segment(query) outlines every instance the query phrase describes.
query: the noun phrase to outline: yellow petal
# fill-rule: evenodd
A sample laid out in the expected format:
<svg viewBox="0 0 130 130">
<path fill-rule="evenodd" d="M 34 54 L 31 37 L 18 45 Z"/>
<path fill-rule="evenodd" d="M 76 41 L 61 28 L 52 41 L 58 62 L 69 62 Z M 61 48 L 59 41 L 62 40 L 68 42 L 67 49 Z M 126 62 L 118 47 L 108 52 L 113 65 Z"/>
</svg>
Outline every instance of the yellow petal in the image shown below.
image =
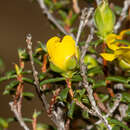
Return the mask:
<svg viewBox="0 0 130 130">
<path fill-rule="evenodd" d="M 60 43 L 60 41 L 58 37 L 51 38 L 47 43 L 47 48 L 50 58 L 51 62 L 58 67 L 63 70 L 66 70 L 66 64 L 69 58 L 73 56 L 76 56 L 77 58 L 77 47 L 75 43 L 75 42 L 72 37 L 67 35 L 67 37 L 66 35 Z"/>
<path fill-rule="evenodd" d="M 105 60 L 109 61 L 113 61 L 116 57 L 116 55 L 107 53 L 102 53 L 100 54 Z"/>
<path fill-rule="evenodd" d="M 119 48 L 118 45 L 120 43 L 115 42 L 115 43 L 113 42 L 117 39 L 117 35 L 115 34 L 111 34 L 107 36 L 106 41 L 107 45 L 111 50 L 115 50 Z"/>
<path fill-rule="evenodd" d="M 115 56 L 120 58 L 118 59 L 123 59 L 125 61 L 129 64 L 130 64 L 130 48 L 123 48 L 125 47 L 121 48 L 115 51 L 114 54 L 117 55 Z"/>
<path fill-rule="evenodd" d="M 58 37 L 52 37 L 52 38 L 48 40 L 47 45 L 47 50 L 50 57 L 53 55 L 52 51 L 53 53 L 53 49 L 54 51 L 57 45 L 60 41 L 60 38 Z"/>
<path fill-rule="evenodd" d="M 123 39 L 124 34 L 129 31 L 130 31 L 130 29 L 126 29 L 126 30 L 121 31 L 119 36 L 120 36 L 121 39 Z"/>
</svg>

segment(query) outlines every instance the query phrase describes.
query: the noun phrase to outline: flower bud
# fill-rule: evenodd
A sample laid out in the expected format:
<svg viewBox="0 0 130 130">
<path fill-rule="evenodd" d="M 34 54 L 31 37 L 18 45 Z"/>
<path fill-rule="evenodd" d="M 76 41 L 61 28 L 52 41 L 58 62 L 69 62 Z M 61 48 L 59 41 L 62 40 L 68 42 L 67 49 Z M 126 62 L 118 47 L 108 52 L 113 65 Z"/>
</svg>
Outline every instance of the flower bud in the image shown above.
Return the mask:
<svg viewBox="0 0 130 130">
<path fill-rule="evenodd" d="M 110 8 L 108 4 L 108 2 L 102 1 L 104 2 L 100 4 L 95 11 L 94 15 L 94 19 L 96 27 L 97 27 L 99 36 L 103 39 L 105 40 L 106 36 L 111 33 L 113 32 L 113 30 L 115 22 L 115 16 L 111 9 Z"/>
</svg>

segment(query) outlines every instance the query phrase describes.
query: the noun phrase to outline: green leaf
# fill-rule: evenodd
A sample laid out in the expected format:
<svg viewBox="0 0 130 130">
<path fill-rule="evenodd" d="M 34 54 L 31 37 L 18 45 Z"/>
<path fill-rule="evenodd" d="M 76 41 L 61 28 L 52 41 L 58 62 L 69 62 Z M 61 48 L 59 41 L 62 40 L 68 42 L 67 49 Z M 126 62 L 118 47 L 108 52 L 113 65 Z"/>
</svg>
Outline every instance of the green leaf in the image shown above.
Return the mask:
<svg viewBox="0 0 130 130">
<path fill-rule="evenodd" d="M 21 74 L 32 74 L 32 70 L 24 70 L 26 71 L 22 71 Z"/>
<path fill-rule="evenodd" d="M 25 49 L 23 49 L 19 48 L 18 51 L 19 58 L 23 60 L 28 60 L 29 58 L 29 56 Z"/>
<path fill-rule="evenodd" d="M 63 20 L 65 21 L 67 17 L 67 13 L 65 11 L 61 10 L 58 11 Z"/>
<path fill-rule="evenodd" d="M 59 73 L 63 72 L 63 70 L 62 70 L 58 67 L 52 63 L 50 61 L 50 67 L 52 71 Z"/>
<path fill-rule="evenodd" d="M 68 113 L 67 114 L 69 118 L 73 119 L 74 109 L 75 111 L 75 106 L 76 106 L 74 101 L 73 100 L 71 104 L 68 104 Z"/>
<path fill-rule="evenodd" d="M 5 87 L 5 92 L 4 90 L 3 95 L 10 94 L 10 92 L 14 87 L 18 85 L 19 81 L 15 80 L 13 81 L 7 85 Z"/>
<path fill-rule="evenodd" d="M 44 80 L 40 82 L 40 86 L 45 85 L 43 84 L 53 83 L 61 81 L 64 81 L 66 79 L 63 77 L 58 77 L 56 78 L 52 78 L 45 80 Z"/>
<path fill-rule="evenodd" d="M 106 82 L 104 80 L 100 80 L 96 82 L 93 86 L 94 90 L 96 88 L 102 87 L 105 87 L 106 86 Z"/>
<path fill-rule="evenodd" d="M 52 128 L 52 127 L 46 124 L 37 123 L 36 130 L 55 130 L 53 129 Z"/>
<path fill-rule="evenodd" d="M 89 99 L 88 100 L 87 96 L 83 98 L 82 97 L 82 102 L 86 104 L 90 104 Z"/>
<path fill-rule="evenodd" d="M 96 66 L 98 67 L 95 67 L 88 69 L 87 74 L 89 76 L 96 74 L 103 74 L 103 72 L 100 66 Z"/>
<path fill-rule="evenodd" d="M 39 80 L 43 80 L 46 76 L 46 73 L 43 73 L 43 72 L 38 75 Z"/>
<path fill-rule="evenodd" d="M 33 121 L 33 120 L 29 118 L 25 118 L 24 116 L 23 121 L 28 122 L 29 122 L 29 123 Z"/>
<path fill-rule="evenodd" d="M 41 61 L 40 61 L 36 58 L 33 56 L 33 58 L 34 62 L 40 65 L 41 67 L 43 65 Z"/>
<path fill-rule="evenodd" d="M 17 75 L 11 75 L 13 76 L 8 76 L 2 77 L 0 78 L 0 82 L 11 79 L 17 78 Z"/>
<path fill-rule="evenodd" d="M 128 32 L 125 32 L 125 34 L 130 35 L 130 31 L 126 31 Z"/>
<path fill-rule="evenodd" d="M 29 98 L 33 98 L 34 96 L 34 94 L 30 92 L 24 92 L 21 94 L 25 97 Z"/>
<path fill-rule="evenodd" d="M 103 102 L 107 101 L 109 99 L 109 95 L 107 94 L 99 94 L 99 96 L 101 100 L 99 101 Z"/>
<path fill-rule="evenodd" d="M 77 61 L 75 57 L 73 56 L 69 58 L 66 64 L 67 71 L 68 70 L 74 70 L 75 69 L 77 65 Z"/>
<path fill-rule="evenodd" d="M 130 121 L 130 102 L 128 105 L 128 108 L 126 112 L 126 117 L 123 119 L 126 121 Z"/>
<path fill-rule="evenodd" d="M 0 119 L 0 126 L 4 127 L 2 128 L 7 128 L 8 127 L 8 123 L 5 119 L 1 118 Z"/>
<path fill-rule="evenodd" d="M 107 80 L 115 82 L 123 83 L 127 83 L 127 79 L 123 77 L 119 76 L 109 76 L 105 79 Z"/>
<path fill-rule="evenodd" d="M 109 119 L 108 121 L 110 124 L 114 124 L 123 128 L 126 130 L 129 130 L 128 126 L 117 120 L 113 119 Z"/>
<path fill-rule="evenodd" d="M 82 110 L 82 117 L 85 119 L 89 119 L 89 116 L 88 111 L 84 110 L 83 112 Z"/>
<path fill-rule="evenodd" d="M 27 83 L 34 84 L 34 81 L 33 80 L 26 77 L 23 77 L 22 80 Z"/>
<path fill-rule="evenodd" d="M 66 88 L 62 90 L 59 96 L 62 101 L 66 101 L 67 96 L 69 91 L 69 88 Z"/>
<path fill-rule="evenodd" d="M 128 45 L 129 47 L 130 43 L 130 42 L 126 40 L 117 40 L 119 39 L 116 40 L 112 43 L 116 43 L 117 42 L 121 44 Z"/>
<path fill-rule="evenodd" d="M 12 71 L 6 72 L 6 76 L 10 77 L 11 76 L 17 73 L 16 72 L 15 70 L 10 70 Z"/>
<path fill-rule="evenodd" d="M 114 130 L 120 130 L 121 128 L 121 127 L 116 125 L 111 129 Z"/>
<path fill-rule="evenodd" d="M 76 89 L 76 93 L 78 93 L 80 97 L 81 98 L 82 98 L 86 91 L 84 88 L 83 89 L 77 90 Z"/>
<path fill-rule="evenodd" d="M 0 71 L 2 72 L 4 70 L 4 66 L 5 66 L 2 58 L 0 56 Z"/>
<path fill-rule="evenodd" d="M 33 116 L 33 118 L 37 118 L 40 114 L 41 116 L 41 112 L 34 111 Z"/>
<path fill-rule="evenodd" d="M 43 43 L 39 41 L 38 42 L 40 46 L 43 50 L 43 51 L 47 53 L 47 51 L 46 44 Z"/>
<path fill-rule="evenodd" d="M 114 12 L 118 15 L 120 15 L 122 10 L 122 8 L 120 6 L 114 5 Z"/>
<path fill-rule="evenodd" d="M 122 92 L 122 97 L 121 101 L 123 102 L 130 103 L 130 94 L 125 92 L 123 94 Z"/>
<path fill-rule="evenodd" d="M 104 40 L 98 39 L 100 40 L 93 41 L 88 44 L 91 46 L 92 46 L 96 47 L 104 42 L 102 41 Z"/>
<path fill-rule="evenodd" d="M 73 14 L 70 20 L 70 25 L 72 26 L 76 20 L 78 16 L 77 14 Z"/>
</svg>

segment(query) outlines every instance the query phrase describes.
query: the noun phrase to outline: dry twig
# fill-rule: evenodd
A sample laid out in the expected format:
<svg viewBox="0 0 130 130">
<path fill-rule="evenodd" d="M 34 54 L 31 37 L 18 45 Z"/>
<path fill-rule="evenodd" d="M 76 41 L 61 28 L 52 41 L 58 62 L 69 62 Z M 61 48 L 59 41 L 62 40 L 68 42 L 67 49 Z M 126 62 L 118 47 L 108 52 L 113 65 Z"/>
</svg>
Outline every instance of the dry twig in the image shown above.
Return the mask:
<svg viewBox="0 0 130 130">
<path fill-rule="evenodd" d="M 91 84 L 90 86 L 87 80 L 86 71 L 86 66 L 84 64 L 84 57 L 87 51 L 89 45 L 88 45 L 91 41 L 93 39 L 93 35 L 90 34 L 88 37 L 87 41 L 86 39 L 86 43 L 85 45 L 82 49 L 81 51 L 80 64 L 80 69 L 81 75 L 83 79 L 83 85 L 87 91 L 88 95 L 88 97 L 92 106 L 92 108 L 95 112 L 97 115 L 102 121 L 106 126 L 108 129 L 109 130 L 111 130 L 112 129 L 110 125 L 109 125 L 107 120 L 101 113 L 97 106 L 93 96 L 93 90 Z M 85 10 L 82 14 L 82 22 L 80 22 L 81 24 L 79 28 L 78 34 L 79 33 L 78 35 L 77 33 L 77 40 L 75 41 L 78 41 L 81 33 L 82 32 L 82 28 L 83 28 L 85 24 L 86 26 L 89 17 L 91 14 L 93 9 L 91 9 L 90 13 L 87 14 L 88 16 L 86 17 L 86 12 Z"/>
<path fill-rule="evenodd" d="M 79 14 L 80 13 L 80 9 L 78 4 L 78 0 L 73 0 L 73 8 L 76 14 Z"/>
<path fill-rule="evenodd" d="M 34 83 L 36 87 L 36 90 L 38 95 L 42 101 L 42 102 L 46 109 L 47 112 L 49 108 L 49 105 L 45 96 L 42 92 L 41 94 L 40 87 L 40 86 L 38 78 L 38 72 L 36 70 L 34 63 L 32 53 L 33 55 L 32 48 L 32 40 L 31 42 L 32 37 L 29 33 L 26 38 L 27 46 L 29 55 L 32 68 L 34 80 L 35 81 Z M 63 115 L 63 112 L 59 107 L 57 112 L 55 111 L 53 111 L 51 116 L 49 116 L 51 119 L 55 124 L 57 126 L 58 130 L 64 130 L 64 120 L 62 119 Z"/>
<path fill-rule="evenodd" d="M 82 10 L 82 13 L 79 26 L 78 31 L 76 38 L 76 46 L 78 44 L 82 30 L 83 30 L 87 23 L 89 18 L 93 11 L 93 8 L 90 8 L 88 11 L 87 8 L 86 8 Z"/>
<path fill-rule="evenodd" d="M 114 28 L 115 33 L 117 33 L 119 28 L 120 28 L 122 23 L 125 18 L 126 18 L 128 9 L 130 5 L 130 0 L 125 0 L 124 2 L 124 6 L 122 10 L 121 14 L 118 21 L 114 27 Z"/>
<path fill-rule="evenodd" d="M 44 2 L 44 0 L 37 0 L 37 1 L 39 4 L 43 14 L 46 14 L 49 20 L 59 29 L 62 33 L 66 35 L 70 35 L 75 39 L 74 35 L 69 33 L 66 31 L 65 30 L 57 21 L 58 21 L 49 11 Z"/>
<path fill-rule="evenodd" d="M 21 126 L 22 128 L 23 126 L 24 130 L 30 130 L 23 120 L 21 116 L 21 114 L 20 116 L 17 110 L 17 106 L 13 103 L 15 102 L 10 102 L 9 104 L 11 108 L 11 110 L 14 114 L 16 118 Z"/>
<path fill-rule="evenodd" d="M 104 117 L 108 118 L 109 116 L 113 116 L 112 115 L 119 105 L 121 100 L 122 95 L 121 94 L 117 94 L 115 95 L 116 99 L 114 103 L 112 108 L 109 109 L 111 110 L 109 110 L 107 115 Z M 94 125 L 89 125 L 91 126 L 87 126 L 87 130 L 91 130 L 94 126 Z M 96 122 L 95 125 L 99 124 L 102 123 L 102 120 L 100 120 Z"/>
</svg>

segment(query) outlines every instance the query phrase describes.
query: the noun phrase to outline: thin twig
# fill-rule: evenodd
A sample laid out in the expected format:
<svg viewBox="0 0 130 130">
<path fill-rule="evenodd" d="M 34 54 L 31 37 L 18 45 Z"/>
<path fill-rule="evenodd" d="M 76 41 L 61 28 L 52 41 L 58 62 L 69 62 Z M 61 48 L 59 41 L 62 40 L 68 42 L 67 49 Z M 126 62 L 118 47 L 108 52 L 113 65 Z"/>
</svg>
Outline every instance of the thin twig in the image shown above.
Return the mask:
<svg viewBox="0 0 130 130">
<path fill-rule="evenodd" d="M 116 94 L 115 96 L 116 98 L 112 108 L 111 107 L 108 113 L 105 117 L 108 118 L 109 116 L 113 116 L 112 115 L 119 105 L 121 100 L 122 95 L 120 94 Z M 91 130 L 94 126 L 94 125 L 89 125 L 91 126 L 87 126 L 87 130 Z M 98 125 L 99 124 L 103 122 L 100 120 L 96 122 L 95 125 Z"/>
<path fill-rule="evenodd" d="M 103 1 L 101 0 L 96 0 L 97 6 L 101 4 L 100 3 Z"/>
<path fill-rule="evenodd" d="M 91 110 L 86 106 L 83 104 L 81 103 L 83 102 L 81 102 L 76 99 L 74 99 L 74 100 L 76 104 L 77 105 L 84 110 L 85 110 L 90 114 L 94 116 L 96 116 L 96 115 L 95 111 Z"/>
<path fill-rule="evenodd" d="M 90 86 L 87 80 L 86 71 L 86 66 L 84 64 L 84 57 L 87 51 L 88 45 L 89 47 L 88 43 L 90 43 L 93 37 L 94 36 L 89 35 L 85 45 L 82 49 L 81 52 L 80 65 L 80 69 L 81 75 L 83 79 L 83 84 L 86 89 L 88 93 L 88 97 L 92 106 L 92 108 L 96 113 L 98 117 L 103 121 L 101 122 L 105 122 L 104 123 L 108 129 L 109 130 L 111 130 L 111 126 L 109 125 L 107 120 L 101 113 L 97 106 L 93 96 L 93 90 L 91 84 Z"/>
<path fill-rule="evenodd" d="M 26 38 L 27 46 L 29 55 L 32 68 L 34 80 L 36 81 L 34 83 L 36 86 L 37 91 L 41 98 L 47 110 L 48 110 L 49 106 L 49 105 L 44 94 L 41 94 L 39 81 L 38 78 L 38 72 L 36 70 L 33 59 L 32 52 L 32 42 L 31 41 L 32 37 L 29 33 Z"/>
<path fill-rule="evenodd" d="M 93 11 L 93 8 L 90 8 L 88 11 L 87 8 L 84 8 L 82 11 L 82 13 L 79 26 L 78 31 L 76 38 L 76 46 L 78 44 L 82 30 L 83 30 L 87 23 L 89 18 Z"/>
<path fill-rule="evenodd" d="M 65 126 L 65 130 L 69 130 L 70 124 L 70 120 L 69 118 L 66 122 Z"/>
<path fill-rule="evenodd" d="M 31 42 L 32 37 L 31 34 L 28 34 L 26 38 L 27 46 L 29 55 L 32 68 L 34 80 L 35 80 L 34 85 L 35 83 L 37 93 L 40 98 L 42 101 L 42 102 L 46 109 L 47 112 L 49 108 L 49 105 L 45 96 L 42 92 L 41 94 L 40 88 L 40 84 L 38 78 L 38 71 L 37 73 L 34 63 L 33 58 L 32 54 L 33 56 L 32 47 L 32 40 Z M 64 120 L 62 119 L 63 115 L 63 110 L 62 112 L 61 107 L 60 109 L 59 107 L 57 112 L 55 111 L 53 111 L 51 116 L 49 116 L 53 122 L 54 122 L 58 129 L 59 130 L 64 130 Z"/>
<path fill-rule="evenodd" d="M 127 11 L 130 5 L 130 0 L 125 0 L 124 3 L 124 5 L 120 16 L 119 19 L 114 28 L 115 33 L 117 33 L 119 28 L 121 27 L 123 21 L 126 17 L 127 15 Z"/>
<path fill-rule="evenodd" d="M 23 126 L 24 130 L 30 130 L 23 120 L 21 116 L 19 114 L 17 110 L 17 106 L 13 103 L 15 102 L 9 102 L 9 104 L 11 108 L 11 110 L 14 114 L 18 121 L 22 128 Z"/>
<path fill-rule="evenodd" d="M 44 0 L 37 0 L 38 4 L 39 4 L 43 14 L 46 14 L 49 20 L 59 29 L 62 33 L 66 35 L 70 35 L 75 39 L 74 35 L 69 33 L 66 31 L 65 30 L 57 21 L 58 21 L 49 11 L 44 2 Z"/>
<path fill-rule="evenodd" d="M 103 103 L 103 101 L 102 103 L 97 93 L 95 91 L 94 94 L 93 94 L 98 106 L 101 110 L 102 111 L 106 113 L 108 112 L 107 108 L 105 106 Z"/>
<path fill-rule="evenodd" d="M 78 0 L 72 0 L 73 2 L 73 8 L 76 14 L 79 14 L 80 13 L 80 9 L 78 4 Z"/>
</svg>

